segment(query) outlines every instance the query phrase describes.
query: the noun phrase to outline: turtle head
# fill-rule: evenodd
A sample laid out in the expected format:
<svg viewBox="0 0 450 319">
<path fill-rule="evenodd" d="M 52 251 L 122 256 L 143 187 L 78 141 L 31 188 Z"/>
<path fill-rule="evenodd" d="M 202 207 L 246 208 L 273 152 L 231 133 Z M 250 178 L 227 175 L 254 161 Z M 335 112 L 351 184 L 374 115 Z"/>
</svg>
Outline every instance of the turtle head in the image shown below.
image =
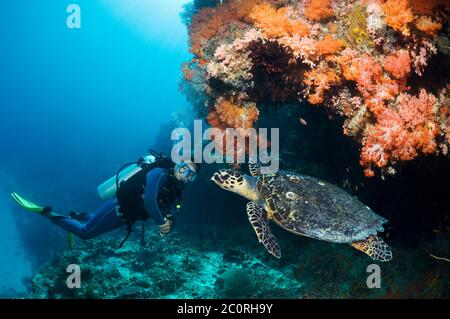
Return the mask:
<svg viewBox="0 0 450 319">
<path fill-rule="evenodd" d="M 223 169 L 216 172 L 211 179 L 214 183 L 223 189 L 229 191 L 236 193 L 249 199 L 253 201 L 257 200 L 259 196 L 257 194 L 255 187 L 255 183 L 252 177 L 246 175 L 236 170 L 230 169 Z"/>
</svg>

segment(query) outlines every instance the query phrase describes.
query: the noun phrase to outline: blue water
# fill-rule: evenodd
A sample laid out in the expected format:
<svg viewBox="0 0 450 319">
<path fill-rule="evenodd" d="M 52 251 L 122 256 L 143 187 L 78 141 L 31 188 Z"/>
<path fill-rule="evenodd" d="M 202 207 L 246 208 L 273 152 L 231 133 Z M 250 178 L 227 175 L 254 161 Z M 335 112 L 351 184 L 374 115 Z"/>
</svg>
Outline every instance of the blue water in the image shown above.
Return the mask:
<svg viewBox="0 0 450 319">
<path fill-rule="evenodd" d="M 25 244 L 21 242 L 17 224 L 23 222 L 22 218 L 35 218 L 15 210 L 7 194 L 14 189 L 34 198 L 47 194 L 47 200 L 67 209 L 87 208 L 98 203 L 95 191 L 97 183 L 110 176 L 122 163 L 134 160 L 154 144 L 161 125 L 171 121 L 172 113 L 186 107 L 187 101 L 178 91 L 181 63 L 189 59 L 186 30 L 179 17 L 184 0 L 74 0 L 81 8 L 81 29 L 69 29 L 66 25 L 66 7 L 73 2 L 60 0 L 34 1 L 0 1 L 0 148 L 0 219 L 0 297 L 27 292 L 26 279 L 45 258 L 38 257 L 52 249 L 58 250 L 59 244 L 43 238 L 42 229 L 57 233 L 56 229 L 39 219 L 32 220 L 38 227 L 28 230 L 29 243 L 34 238 L 42 240 L 42 246 L 38 245 L 31 255 L 25 253 Z"/>
</svg>

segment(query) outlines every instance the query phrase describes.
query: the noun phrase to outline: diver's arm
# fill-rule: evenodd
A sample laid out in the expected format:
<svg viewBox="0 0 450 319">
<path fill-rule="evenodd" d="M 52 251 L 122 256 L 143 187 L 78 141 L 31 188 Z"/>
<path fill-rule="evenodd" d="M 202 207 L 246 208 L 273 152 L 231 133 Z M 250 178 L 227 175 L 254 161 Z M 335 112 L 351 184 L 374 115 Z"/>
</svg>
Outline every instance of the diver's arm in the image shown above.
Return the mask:
<svg viewBox="0 0 450 319">
<path fill-rule="evenodd" d="M 181 207 L 182 198 L 182 194 L 184 190 L 185 186 L 184 183 L 177 181 L 175 181 L 175 191 L 174 189 L 175 195 L 175 204 L 176 210 L 179 210 Z"/>
<path fill-rule="evenodd" d="M 146 177 L 147 181 L 143 200 L 144 202 L 144 206 L 151 219 L 159 226 L 160 230 L 160 234 L 163 238 L 168 235 L 172 229 L 173 223 L 173 219 L 164 215 L 171 215 L 169 214 L 164 214 L 158 202 L 158 195 L 163 187 L 168 188 L 171 192 L 171 179 L 166 170 L 159 167 L 152 170 L 148 173 Z"/>
<path fill-rule="evenodd" d="M 172 200 L 171 207 L 168 213 L 164 216 L 165 224 L 160 225 L 160 234 L 164 237 L 168 235 L 172 230 L 175 224 L 175 220 L 174 216 L 177 211 L 181 208 L 181 199 L 182 193 L 184 189 L 184 184 L 172 177 L 167 186 L 170 190 L 171 194 L 173 195 Z"/>
<path fill-rule="evenodd" d="M 165 223 L 159 226 L 160 230 L 160 233 L 161 237 L 165 237 L 171 232 L 173 227 L 174 221 L 172 217 L 168 215 L 168 217 L 165 217 Z"/>
<path fill-rule="evenodd" d="M 163 213 L 160 208 L 157 201 L 158 194 L 160 190 L 161 185 L 155 185 L 156 181 L 160 181 L 162 179 L 160 178 L 152 176 L 156 170 L 161 170 L 160 168 L 156 168 L 147 173 L 146 180 L 147 180 L 143 199 L 145 208 L 151 219 L 158 225 L 163 225 L 165 222 Z M 161 174 L 160 177 L 164 177 Z"/>
</svg>

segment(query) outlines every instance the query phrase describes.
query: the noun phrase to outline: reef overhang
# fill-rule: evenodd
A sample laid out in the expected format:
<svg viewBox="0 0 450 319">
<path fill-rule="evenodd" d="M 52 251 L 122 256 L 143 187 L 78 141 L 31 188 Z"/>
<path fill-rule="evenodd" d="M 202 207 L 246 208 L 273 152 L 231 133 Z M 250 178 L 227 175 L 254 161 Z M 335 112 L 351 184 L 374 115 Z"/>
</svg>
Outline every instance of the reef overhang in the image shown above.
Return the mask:
<svg viewBox="0 0 450 319">
<path fill-rule="evenodd" d="M 448 16 L 450 11 L 449 1 L 443 0 L 250 0 L 207 1 L 196 0 L 187 7 L 185 19 L 189 29 L 190 47 L 193 59 L 183 65 L 184 81 L 183 90 L 194 105 L 198 115 L 204 117 L 210 125 L 219 128 L 245 128 L 257 125 L 260 115 L 286 103 L 304 102 L 324 108 L 332 115 L 338 115 L 344 119 L 343 134 L 353 137 L 361 145 L 360 162 L 367 177 L 374 176 L 376 168 L 385 173 L 394 174 L 399 163 L 430 155 L 447 155 L 450 141 L 449 120 L 450 105 L 448 95 L 450 84 L 448 72 L 450 61 Z"/>
</svg>

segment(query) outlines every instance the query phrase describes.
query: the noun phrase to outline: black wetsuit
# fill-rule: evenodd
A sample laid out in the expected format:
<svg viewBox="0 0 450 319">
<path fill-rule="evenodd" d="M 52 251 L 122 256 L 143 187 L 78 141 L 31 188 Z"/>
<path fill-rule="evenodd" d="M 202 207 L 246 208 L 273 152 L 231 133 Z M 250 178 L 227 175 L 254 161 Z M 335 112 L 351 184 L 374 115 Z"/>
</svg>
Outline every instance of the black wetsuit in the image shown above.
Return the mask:
<svg viewBox="0 0 450 319">
<path fill-rule="evenodd" d="M 175 206 L 180 204 L 181 195 L 184 188 L 184 184 L 176 179 L 173 174 L 173 170 L 174 164 L 169 160 L 165 159 L 152 164 L 146 164 L 141 171 L 120 185 L 116 198 L 107 201 L 95 211 L 89 214 L 71 214 L 71 216 L 56 216 L 52 218 L 53 222 L 68 231 L 83 239 L 90 239 L 98 236 L 126 225 L 130 228 L 136 221 L 143 220 L 150 218 L 154 220 L 156 224 L 161 225 L 165 223 L 164 218 L 172 212 Z M 154 185 L 154 183 L 160 183 L 160 185 Z"/>
</svg>

